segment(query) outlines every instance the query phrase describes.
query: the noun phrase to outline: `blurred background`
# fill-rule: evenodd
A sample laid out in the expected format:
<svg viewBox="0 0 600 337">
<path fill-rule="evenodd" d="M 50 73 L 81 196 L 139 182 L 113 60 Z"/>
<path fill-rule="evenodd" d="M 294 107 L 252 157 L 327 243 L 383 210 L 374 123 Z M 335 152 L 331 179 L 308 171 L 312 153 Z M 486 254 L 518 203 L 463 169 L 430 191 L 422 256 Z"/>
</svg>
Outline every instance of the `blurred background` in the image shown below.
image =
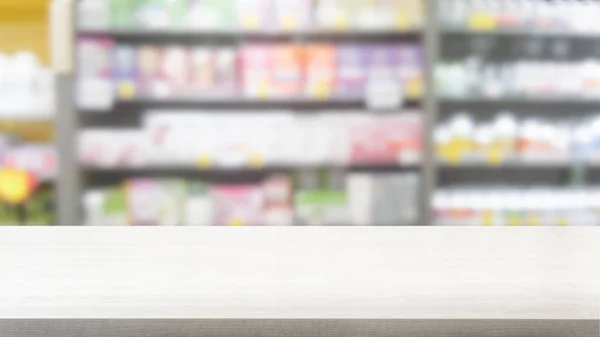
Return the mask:
<svg viewBox="0 0 600 337">
<path fill-rule="evenodd" d="M 576 226 L 600 224 L 600 28 L 600 1 L 590 0 L 87 0 L 74 1 L 0 0 L 0 225 L 84 225 L 303 226 L 404 226 L 408 225 L 481 226 Z M 52 70 L 49 51 L 55 51 Z"/>
</svg>

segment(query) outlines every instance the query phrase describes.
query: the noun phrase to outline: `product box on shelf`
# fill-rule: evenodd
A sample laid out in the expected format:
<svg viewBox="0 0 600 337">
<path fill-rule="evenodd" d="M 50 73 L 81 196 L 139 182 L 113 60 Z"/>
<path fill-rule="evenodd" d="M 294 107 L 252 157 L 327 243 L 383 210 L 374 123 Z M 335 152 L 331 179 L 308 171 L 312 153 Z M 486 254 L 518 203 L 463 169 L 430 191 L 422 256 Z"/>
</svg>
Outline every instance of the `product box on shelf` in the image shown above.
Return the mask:
<svg viewBox="0 0 600 337">
<path fill-rule="evenodd" d="M 187 193 L 185 182 L 176 179 L 162 180 L 149 179 L 148 178 L 131 180 L 127 182 L 127 199 L 131 225 L 174 226 L 183 224 L 184 214 L 184 204 Z"/>
<path fill-rule="evenodd" d="M 188 23 L 188 27 L 193 30 L 203 31 L 214 30 L 232 30 L 236 28 L 235 15 L 235 6 L 236 1 L 232 0 L 190 0 L 189 6 Z"/>
<path fill-rule="evenodd" d="M 83 200 L 85 215 L 84 225 L 88 226 L 125 226 L 129 225 L 129 217 L 127 207 L 127 196 L 124 188 L 120 187 L 113 188 L 90 190 L 85 193 Z"/>
<path fill-rule="evenodd" d="M 424 53 L 422 47 L 419 45 L 415 45 L 405 44 L 398 47 L 399 60 L 398 65 L 399 74 L 403 84 L 404 96 L 412 99 L 419 98 L 423 95 L 424 89 L 424 80 L 423 76 L 425 63 L 424 60 Z"/>
<path fill-rule="evenodd" d="M 112 28 L 117 29 L 130 29 L 135 27 L 138 23 L 136 16 L 140 16 L 142 8 L 139 7 L 145 2 L 138 0 L 110 0 L 105 2 L 110 2 L 110 24 Z"/>
<path fill-rule="evenodd" d="M 77 105 L 84 108 L 106 108 L 112 106 L 114 100 L 113 71 L 113 43 L 110 39 L 96 38 L 82 38 L 78 40 L 77 47 L 78 78 L 76 79 Z"/>
<path fill-rule="evenodd" d="M 214 217 L 213 212 L 214 208 L 212 199 L 211 198 L 210 188 L 206 183 L 200 182 L 191 182 L 188 187 L 188 192 L 187 199 L 185 203 L 185 210 L 184 225 L 189 226 L 212 226 Z"/>
<path fill-rule="evenodd" d="M 273 0 L 273 11 L 275 19 L 274 24 L 277 31 L 303 31 L 308 29 L 312 23 L 313 0 Z"/>
<path fill-rule="evenodd" d="M 227 47 L 223 47 L 215 50 L 214 69 L 214 83 L 213 94 L 221 96 L 232 96 L 236 94 L 238 90 L 238 85 L 241 77 L 239 72 L 240 65 L 239 67 L 240 62 L 236 49 Z"/>
<path fill-rule="evenodd" d="M 160 91 L 159 85 L 160 75 L 160 63 L 162 59 L 162 49 L 156 46 L 145 45 L 140 47 L 137 54 L 138 58 L 137 65 L 138 63 L 138 84 L 136 84 L 138 96 L 149 97 L 157 96 Z"/>
<path fill-rule="evenodd" d="M 273 0 L 236 0 L 235 2 L 236 8 L 235 8 L 237 20 L 237 26 L 242 30 L 267 30 L 273 27 Z"/>
<path fill-rule="evenodd" d="M 366 164 L 399 164 L 412 165 L 420 162 L 421 144 L 421 126 L 419 116 L 411 113 L 404 116 L 385 116 L 362 120 L 355 123 L 351 126 L 351 162 Z"/>
<path fill-rule="evenodd" d="M 216 54 L 213 49 L 202 47 L 197 47 L 192 49 L 191 54 L 192 71 L 191 78 L 191 90 L 193 94 L 201 96 L 208 95 L 215 90 L 216 82 Z"/>
<path fill-rule="evenodd" d="M 305 56 L 305 51 L 303 47 L 299 45 L 279 45 L 272 48 L 272 73 L 272 95 L 276 97 L 281 97 L 296 96 L 301 94 L 304 82 L 305 66 L 304 68 Z"/>
<path fill-rule="evenodd" d="M 249 45 L 242 47 L 241 52 L 242 73 L 244 92 L 245 97 L 265 99 L 271 96 L 273 91 L 272 75 L 273 65 L 273 46 L 269 45 Z"/>
<path fill-rule="evenodd" d="M 228 186 L 216 186 L 212 188 L 211 193 L 214 203 L 215 226 L 258 226 L 263 225 L 263 210 L 264 204 L 262 191 L 259 186 L 251 185 L 232 185 Z"/>
<path fill-rule="evenodd" d="M 111 25 L 111 1 L 103 0 L 83 0 L 79 2 L 77 9 L 77 18 L 76 22 L 78 27 L 83 30 L 103 30 L 108 29 Z"/>
<path fill-rule="evenodd" d="M 329 99 L 333 94 L 336 75 L 336 67 L 337 63 L 336 58 L 336 50 L 333 45 L 325 44 L 318 45 L 308 45 L 305 50 L 306 60 L 306 93 L 310 98 L 321 99 Z"/>
<path fill-rule="evenodd" d="M 347 196 L 345 191 L 325 190 L 304 190 L 296 192 L 295 197 L 296 224 L 304 226 L 339 226 L 348 225 L 350 220 L 349 213 Z"/>
<path fill-rule="evenodd" d="M 365 2 L 354 0 L 319 0 L 315 6 L 315 14 L 318 27 L 325 30 L 338 30 L 343 31 L 355 28 L 355 23 L 359 7 Z"/>
<path fill-rule="evenodd" d="M 188 48 L 181 46 L 170 46 L 163 50 L 162 57 L 159 64 L 160 69 L 161 81 L 164 86 L 165 91 L 159 93 L 159 97 L 180 97 L 185 95 L 190 85 L 191 81 L 190 77 L 191 71 L 191 64 L 190 51 Z"/>
<path fill-rule="evenodd" d="M 293 225 L 294 217 L 293 202 L 292 198 L 293 194 L 293 190 L 292 181 L 284 175 L 269 177 L 262 185 L 264 200 L 264 225 L 269 226 L 289 226 Z"/>
<path fill-rule="evenodd" d="M 138 74 L 137 55 L 137 51 L 135 47 L 126 45 L 117 45 L 114 51 L 114 72 L 116 87 L 116 98 L 123 100 L 131 100 L 136 96 L 137 92 L 136 84 L 139 83 Z"/>
<path fill-rule="evenodd" d="M 337 48 L 335 91 L 336 96 L 341 97 L 362 98 L 364 94 L 370 49 L 368 45 L 342 45 Z"/>
</svg>

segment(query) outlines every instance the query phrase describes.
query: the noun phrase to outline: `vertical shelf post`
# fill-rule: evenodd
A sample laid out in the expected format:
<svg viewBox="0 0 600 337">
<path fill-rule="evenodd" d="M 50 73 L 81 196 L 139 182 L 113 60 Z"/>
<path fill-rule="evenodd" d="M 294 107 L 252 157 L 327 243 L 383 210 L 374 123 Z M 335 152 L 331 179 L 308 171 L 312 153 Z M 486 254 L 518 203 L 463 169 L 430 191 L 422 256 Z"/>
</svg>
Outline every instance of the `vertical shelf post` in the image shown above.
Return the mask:
<svg viewBox="0 0 600 337">
<path fill-rule="evenodd" d="M 433 136 L 438 114 L 438 103 L 436 98 L 435 73 L 435 66 L 438 60 L 439 46 L 439 35 L 437 17 L 437 0 L 424 0 L 425 10 L 425 26 L 423 31 L 425 56 L 425 93 L 423 103 L 423 141 L 421 179 L 420 204 L 419 202 L 421 218 L 420 221 L 421 225 L 432 225 L 431 208 L 431 200 L 436 188 L 437 168 L 437 164 L 435 152 L 435 144 Z"/>
<path fill-rule="evenodd" d="M 77 131 L 79 123 L 79 116 L 76 110 L 73 90 L 75 57 L 74 39 L 75 25 L 75 8 L 76 4 L 74 0 L 54 0 L 50 6 L 50 44 L 53 69 L 55 73 L 56 92 L 55 107 L 55 144 L 58 166 L 56 181 L 57 225 L 81 225 L 80 210 L 80 196 L 81 180 L 77 154 Z"/>
</svg>

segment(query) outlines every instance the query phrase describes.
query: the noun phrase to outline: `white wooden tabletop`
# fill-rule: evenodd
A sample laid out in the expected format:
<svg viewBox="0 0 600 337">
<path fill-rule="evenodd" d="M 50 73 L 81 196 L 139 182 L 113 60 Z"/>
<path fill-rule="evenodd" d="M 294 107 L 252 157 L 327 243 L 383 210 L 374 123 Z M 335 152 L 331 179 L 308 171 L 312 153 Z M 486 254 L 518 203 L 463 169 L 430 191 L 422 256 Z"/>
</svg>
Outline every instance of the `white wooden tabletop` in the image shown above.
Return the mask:
<svg viewBox="0 0 600 337">
<path fill-rule="evenodd" d="M 0 318 L 346 318 L 577 319 L 600 319 L 600 228 L 517 228 L 431 227 L 365 228 L 351 227 L 329 228 L 197 228 L 96 228 L 72 227 L 50 228 L 0 228 Z"/>
</svg>

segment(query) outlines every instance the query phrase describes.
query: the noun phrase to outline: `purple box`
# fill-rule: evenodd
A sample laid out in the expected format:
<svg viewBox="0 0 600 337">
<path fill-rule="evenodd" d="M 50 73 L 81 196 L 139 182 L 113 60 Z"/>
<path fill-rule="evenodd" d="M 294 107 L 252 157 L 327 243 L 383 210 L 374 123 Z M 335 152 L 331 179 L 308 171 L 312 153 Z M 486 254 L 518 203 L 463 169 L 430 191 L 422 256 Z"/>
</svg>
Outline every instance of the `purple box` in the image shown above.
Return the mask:
<svg viewBox="0 0 600 337">
<path fill-rule="evenodd" d="M 398 49 L 395 45 L 383 44 L 381 45 L 373 45 L 370 50 L 368 63 L 367 80 L 385 80 L 400 81 L 401 77 L 398 71 L 400 63 L 400 54 Z"/>
<path fill-rule="evenodd" d="M 405 79 L 410 78 L 416 76 L 421 76 L 423 69 L 424 54 L 421 46 L 413 44 L 404 44 L 406 45 L 401 45 L 397 48 L 399 56 L 399 71 L 401 78 Z"/>
<path fill-rule="evenodd" d="M 343 45 L 337 48 L 337 56 L 335 92 L 337 97 L 362 97 L 364 92 L 368 67 L 369 57 L 371 53 L 371 47 L 362 45 Z"/>
<path fill-rule="evenodd" d="M 118 45 L 114 51 L 114 78 L 116 83 L 117 97 L 123 99 L 131 99 L 136 93 L 136 84 L 139 83 L 137 76 L 137 67 L 138 63 L 137 54 L 137 50 L 133 46 L 125 45 Z"/>
</svg>

